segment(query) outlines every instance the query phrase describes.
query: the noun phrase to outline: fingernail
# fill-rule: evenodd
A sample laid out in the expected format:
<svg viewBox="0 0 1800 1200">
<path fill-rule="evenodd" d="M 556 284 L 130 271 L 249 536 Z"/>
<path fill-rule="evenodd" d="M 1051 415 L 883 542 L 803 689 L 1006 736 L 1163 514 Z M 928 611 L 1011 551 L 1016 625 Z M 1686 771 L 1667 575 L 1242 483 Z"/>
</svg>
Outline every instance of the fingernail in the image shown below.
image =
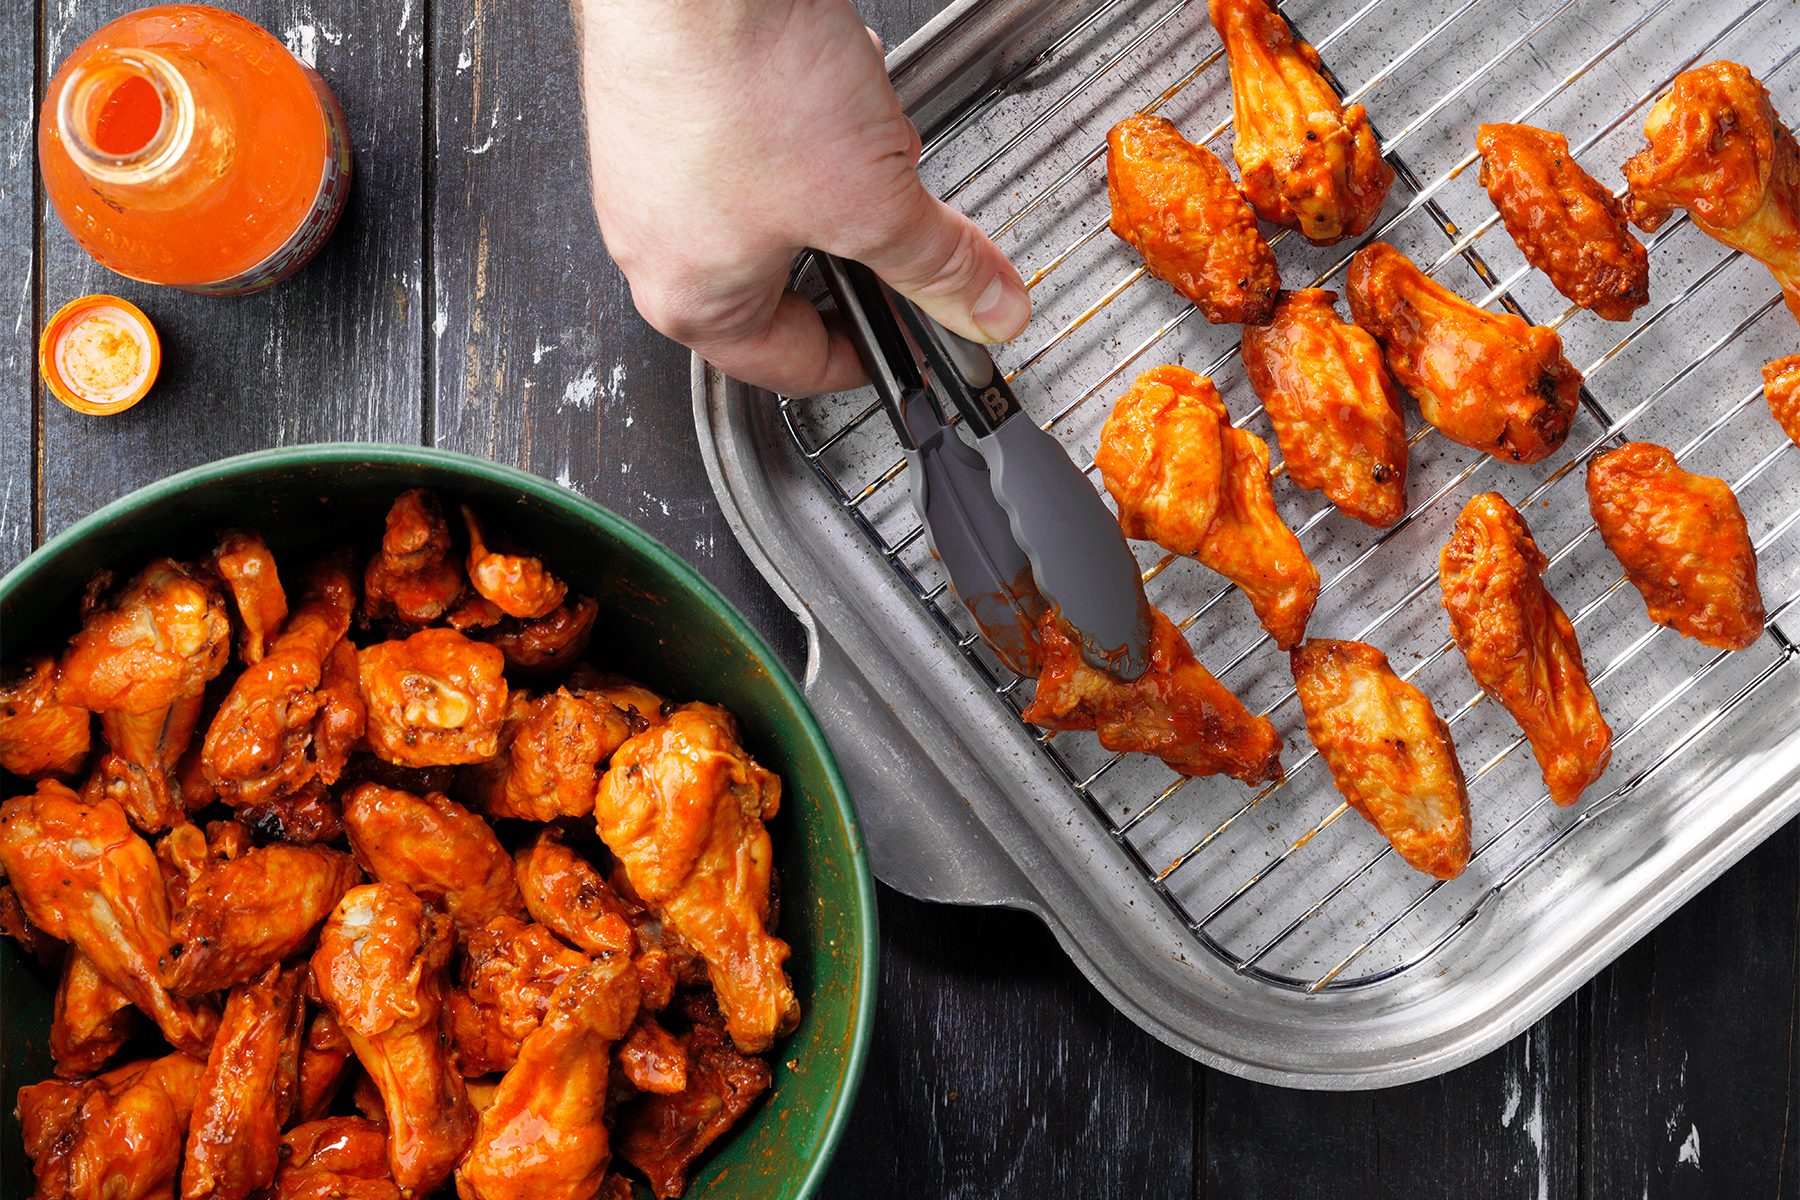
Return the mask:
<svg viewBox="0 0 1800 1200">
<path fill-rule="evenodd" d="M 972 317 L 988 342 L 1003 342 L 1015 337 L 1025 329 L 1031 314 L 1031 305 L 1028 293 L 1016 279 L 1006 275 L 997 275 L 986 288 L 977 302 Z"/>
</svg>

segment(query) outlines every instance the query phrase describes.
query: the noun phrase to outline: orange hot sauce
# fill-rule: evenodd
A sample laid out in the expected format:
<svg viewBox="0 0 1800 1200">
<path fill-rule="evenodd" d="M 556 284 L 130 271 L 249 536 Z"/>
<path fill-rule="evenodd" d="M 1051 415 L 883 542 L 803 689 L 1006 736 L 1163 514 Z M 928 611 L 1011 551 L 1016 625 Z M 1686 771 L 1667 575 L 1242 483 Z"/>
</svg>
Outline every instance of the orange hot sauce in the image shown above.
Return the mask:
<svg viewBox="0 0 1800 1200">
<path fill-rule="evenodd" d="M 170 4 L 141 9 L 102 26 L 67 58 L 47 89 L 39 126 L 39 158 L 47 195 L 73 237 L 103 265 L 131 278 L 208 294 L 242 294 L 274 284 L 302 266 L 326 240 L 341 214 L 350 184 L 350 149 L 342 111 L 326 83 L 260 26 L 235 14 L 205 5 Z"/>
</svg>

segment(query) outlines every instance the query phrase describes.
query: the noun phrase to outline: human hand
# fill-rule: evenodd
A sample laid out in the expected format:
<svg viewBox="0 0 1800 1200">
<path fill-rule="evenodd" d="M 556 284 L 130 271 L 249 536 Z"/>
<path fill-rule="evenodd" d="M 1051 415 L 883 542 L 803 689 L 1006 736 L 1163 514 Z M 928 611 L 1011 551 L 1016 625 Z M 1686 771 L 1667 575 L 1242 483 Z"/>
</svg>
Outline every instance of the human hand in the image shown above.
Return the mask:
<svg viewBox="0 0 1800 1200">
<path fill-rule="evenodd" d="M 609 251 L 630 282 L 635 304 L 649 323 L 738 379 L 796 397 L 854 386 L 865 377 L 848 337 L 785 285 L 796 254 L 809 246 L 864 263 L 941 323 L 966 336 L 993 343 L 1018 335 L 1030 317 L 1029 297 L 1015 269 L 970 220 L 926 192 L 916 175 L 920 141 L 888 81 L 879 47 L 847 0 L 580 0 L 577 9 L 595 208 Z"/>
</svg>

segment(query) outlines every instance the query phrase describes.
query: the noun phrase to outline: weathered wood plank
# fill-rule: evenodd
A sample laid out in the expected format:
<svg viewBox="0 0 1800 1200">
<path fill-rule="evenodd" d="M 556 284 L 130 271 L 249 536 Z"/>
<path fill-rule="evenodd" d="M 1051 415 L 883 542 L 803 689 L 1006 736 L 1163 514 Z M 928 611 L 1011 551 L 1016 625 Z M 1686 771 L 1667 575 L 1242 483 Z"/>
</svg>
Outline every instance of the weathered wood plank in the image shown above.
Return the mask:
<svg viewBox="0 0 1800 1200">
<path fill-rule="evenodd" d="M 44 216 L 43 302 L 47 311 L 86 291 L 113 291 L 140 305 L 157 324 L 166 348 L 163 374 L 153 393 L 134 409 L 110 419 L 80 416 L 50 401 L 44 408 L 43 515 L 48 534 L 121 493 L 181 468 L 265 446 L 337 439 L 417 441 L 420 432 L 423 331 L 420 274 L 423 53 L 423 5 L 315 5 L 312 0 L 253 0 L 233 6 L 315 61 L 345 107 L 354 146 L 355 185 L 342 225 L 320 257 L 292 279 L 252 298 L 206 299 L 123 280 L 89 260 L 50 212 Z M 53 67 L 100 23 L 138 5 L 132 0 L 51 0 L 46 9 L 47 63 Z"/>
<path fill-rule="evenodd" d="M 0 20 L 7 35 L 0 42 L 0 157 L 0 574 L 17 564 L 34 545 L 35 369 L 35 253 L 34 182 L 36 174 L 34 130 L 37 37 L 35 15 L 30 0 L 0 0 Z"/>
</svg>

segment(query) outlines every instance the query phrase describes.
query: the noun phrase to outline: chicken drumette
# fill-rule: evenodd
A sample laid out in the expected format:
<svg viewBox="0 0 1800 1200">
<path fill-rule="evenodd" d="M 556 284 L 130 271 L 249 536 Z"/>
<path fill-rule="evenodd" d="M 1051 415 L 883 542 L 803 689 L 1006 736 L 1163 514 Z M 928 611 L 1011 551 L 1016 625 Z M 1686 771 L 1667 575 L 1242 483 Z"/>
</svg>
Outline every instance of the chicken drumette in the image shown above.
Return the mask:
<svg viewBox="0 0 1800 1200">
<path fill-rule="evenodd" d="M 739 743 L 736 722 L 726 710 L 698 703 L 681 706 L 663 723 L 633 737 L 618 749 L 602 782 L 596 807 L 598 834 L 619 861 L 636 895 L 704 958 L 733 1039 L 746 1052 L 762 1051 L 795 1027 L 800 1009 L 782 965 L 790 954 L 787 944 L 767 930 L 771 911 L 772 848 L 764 823 L 778 812 L 781 781 L 754 761 Z"/>
<path fill-rule="evenodd" d="M 1562 134 L 1519 124 L 1482 124 L 1477 133 L 1477 146 L 1482 158 L 1481 181 L 1520 251 L 1568 299 L 1608 320 L 1623 321 L 1649 300 L 1647 251 L 1630 230 L 1623 203 L 1576 163 Z"/>
<path fill-rule="evenodd" d="M 1772 414 L 1783 430 L 1796 445 L 1800 445 L 1800 353 L 1775 359 L 1762 368 L 1765 396 Z"/>
<path fill-rule="evenodd" d="M 367 565 L 364 577 L 364 611 L 371 620 L 395 622 L 413 628 L 425 626 L 445 616 L 465 590 L 465 580 L 453 555 L 450 531 L 437 496 L 428 490 L 416 489 L 400 495 L 390 508 L 380 549 Z"/>
<path fill-rule="evenodd" d="M 1377 241 L 1355 254 L 1348 275 L 1349 302 L 1356 323 L 1377 337 L 1394 378 L 1415 396 L 1425 419 L 1453 441 L 1518 464 L 1536 463 L 1560 447 L 1567 436 L 1578 404 L 1582 376 L 1563 356 L 1561 338 L 1548 327 L 1530 326 L 1516 316 L 1477 308 L 1428 277 L 1395 248 Z"/>
<path fill-rule="evenodd" d="M 272 966 L 256 981 L 231 991 L 201 1079 L 188 1133 L 182 1171 L 181 1200 L 246 1200 L 274 1182 L 282 1146 L 281 1131 L 291 1117 L 297 1097 L 297 1076 L 304 1016 L 299 989 L 305 972 L 305 966 L 288 967 Z"/>
<path fill-rule="evenodd" d="M 68 776 L 76 772 L 86 759 L 90 748 L 91 716 L 83 707 L 57 699 L 58 670 L 54 660 L 46 656 L 29 661 L 15 676 L 11 671 L 0 677 L 0 769 L 28 779 L 46 775 Z"/>
<path fill-rule="evenodd" d="M 37 1181 L 36 1196 L 45 1200 L 156 1200 L 173 1197 L 186 1132 L 203 1071 L 203 1061 L 181 1052 L 158 1059 L 131 1063 L 80 1084 L 51 1080 L 20 1089 L 17 1102 L 26 1153 L 31 1157 Z"/>
<path fill-rule="evenodd" d="M 487 822 L 439 793 L 421 796 L 367 782 L 354 788 L 344 800 L 344 823 L 354 852 L 375 879 L 407 886 L 426 899 L 443 906 L 461 932 L 474 931 L 499 916 L 523 917 L 526 908 L 513 876 L 512 861 Z"/>
<path fill-rule="evenodd" d="M 1648 232 L 1659 226 L 1676 207 L 1686 209 L 1697 226 L 1720 242 L 1760 260 L 1775 276 L 1795 317 L 1800 320 L 1800 147 L 1771 104 L 1768 90 L 1742 65 L 1721 60 L 1679 74 L 1670 92 L 1651 109 L 1643 127 L 1649 146 L 1624 164 L 1632 220 Z"/>
<path fill-rule="evenodd" d="M 561 605 L 568 588 L 549 571 L 540 559 L 526 555 L 502 553 L 489 548 L 480 521 L 466 504 L 462 512 L 470 543 L 467 562 L 469 579 L 476 592 L 507 616 L 525 619 L 535 619 L 547 616 Z"/>
<path fill-rule="evenodd" d="M 1757 559 L 1745 519 L 1733 491 L 1725 481 L 1684 471 L 1667 448 L 1647 442 L 1633 442 L 1591 459 L 1586 473 L 1590 511 L 1606 544 L 1621 563 L 1629 580 L 1644 598 L 1650 619 L 1716 648 L 1738 651 L 1754 643 L 1763 631 L 1765 611 L 1757 579 Z"/>
<path fill-rule="evenodd" d="M 214 552 L 213 567 L 227 585 L 240 620 L 239 655 L 245 664 L 253 665 L 261 661 L 288 614 L 287 598 L 272 553 L 260 534 L 253 531 L 234 530 L 223 534 Z"/>
<path fill-rule="evenodd" d="M 495 757 L 509 692 L 502 674 L 505 664 L 502 652 L 449 629 L 431 628 L 404 639 L 379 643 L 359 651 L 360 688 L 367 707 L 367 736 L 370 748 L 382 759 L 407 768 L 478 763 Z"/>
<path fill-rule="evenodd" d="M 1116 404 L 1103 430 L 1095 459 L 1128 536 L 1152 540 L 1174 553 L 1188 555 L 1235 582 L 1252 604 L 1260 622 L 1280 647 L 1289 648 L 1302 638 L 1319 589 L 1319 574 L 1275 509 L 1266 444 L 1255 435 L 1234 427 L 1212 381 L 1179 366 L 1162 366 L 1144 373 Z"/>
<path fill-rule="evenodd" d="M 89 806 L 61 784 L 45 780 L 34 795 L 16 797 L 0 807 L 0 862 L 32 923 L 50 935 L 72 943 L 102 976 L 155 1021 L 171 1045 L 203 1055 L 218 1023 L 215 1010 L 175 998 L 159 983 L 157 963 L 170 944 L 170 912 L 162 872 L 151 846 L 131 828 L 119 803 L 106 797 Z"/>
<path fill-rule="evenodd" d="M 1381 650 L 1361 642 L 1311 639 L 1290 654 L 1296 689 L 1312 739 L 1348 804 L 1373 825 L 1410 866 L 1445 880 L 1458 876 L 1467 864 L 1471 851 L 1469 804 L 1464 778 L 1449 731 L 1423 692 L 1395 675 Z"/>
<path fill-rule="evenodd" d="M 387 882 L 357 887 L 345 896 L 324 927 L 310 965 L 317 990 L 342 1029 L 379 1093 L 389 1132 L 387 1155 L 394 1183 L 415 1194 L 428 1195 L 447 1179 L 470 1145 L 475 1119 L 461 1075 L 453 1068 L 441 1028 L 441 1008 L 452 937 L 449 920 L 431 910 L 408 888 Z"/>
<path fill-rule="evenodd" d="M 62 660 L 58 699 L 99 714 L 109 751 L 100 765 L 100 789 L 120 803 L 140 830 L 159 832 L 183 820 L 185 809 L 172 775 L 200 717 L 203 689 L 223 668 L 229 656 L 230 627 L 222 595 L 212 582 L 170 559 L 154 560 L 111 601 L 92 610 Z"/>
<path fill-rule="evenodd" d="M 1408 451 L 1399 393 L 1383 361 L 1379 345 L 1369 333 L 1337 316 L 1334 292 L 1308 289 L 1282 294 L 1268 326 L 1246 327 L 1241 343 L 1245 371 L 1268 414 L 1280 444 L 1287 473 L 1297 486 L 1320 490 L 1344 513 L 1379 528 L 1394 524 L 1405 512 Z"/>
<path fill-rule="evenodd" d="M 1209 0 L 1209 13 L 1229 56 L 1235 135 L 1234 152 L 1248 200 L 1262 219 L 1296 229 L 1316 245 L 1327 245 L 1365 232 L 1380 210 L 1396 174 L 1385 161 L 1362 104 L 1345 107 L 1320 72 L 1320 59 L 1313 47 L 1299 40 L 1269 0 Z"/>
<path fill-rule="evenodd" d="M 1574 628 L 1540 578 L 1548 563 L 1519 513 L 1495 492 L 1473 497 L 1458 516 L 1451 538 L 1440 553 L 1440 582 L 1453 636 L 1478 684 L 1513 716 L 1528 738 L 1554 803 L 1575 804 L 1584 789 L 1602 775 L 1610 758 L 1612 735 L 1588 682 Z"/>
<path fill-rule="evenodd" d="M 1255 216 L 1222 163 L 1207 148 L 1189 143 L 1167 119 L 1139 114 L 1114 125 L 1108 137 L 1107 172 L 1112 232 L 1142 253 L 1149 273 L 1170 283 L 1177 292 L 1195 304 L 1210 323 L 1258 323 L 1268 318 L 1281 285 L 1275 255 L 1257 228 Z"/>
<path fill-rule="evenodd" d="M 1228 774 L 1249 784 L 1281 778 L 1281 739 L 1268 719 L 1253 715 L 1194 656 L 1191 648 L 1165 614 L 1154 612 L 1149 668 L 1128 685 L 1089 665 L 1082 655 L 1079 641 L 1054 612 L 1039 620 L 1038 634 L 1043 667 L 1033 702 L 1023 713 L 1024 719 L 1048 730 L 1094 730 L 1104 748 L 1153 754 L 1184 775 Z"/>
</svg>

